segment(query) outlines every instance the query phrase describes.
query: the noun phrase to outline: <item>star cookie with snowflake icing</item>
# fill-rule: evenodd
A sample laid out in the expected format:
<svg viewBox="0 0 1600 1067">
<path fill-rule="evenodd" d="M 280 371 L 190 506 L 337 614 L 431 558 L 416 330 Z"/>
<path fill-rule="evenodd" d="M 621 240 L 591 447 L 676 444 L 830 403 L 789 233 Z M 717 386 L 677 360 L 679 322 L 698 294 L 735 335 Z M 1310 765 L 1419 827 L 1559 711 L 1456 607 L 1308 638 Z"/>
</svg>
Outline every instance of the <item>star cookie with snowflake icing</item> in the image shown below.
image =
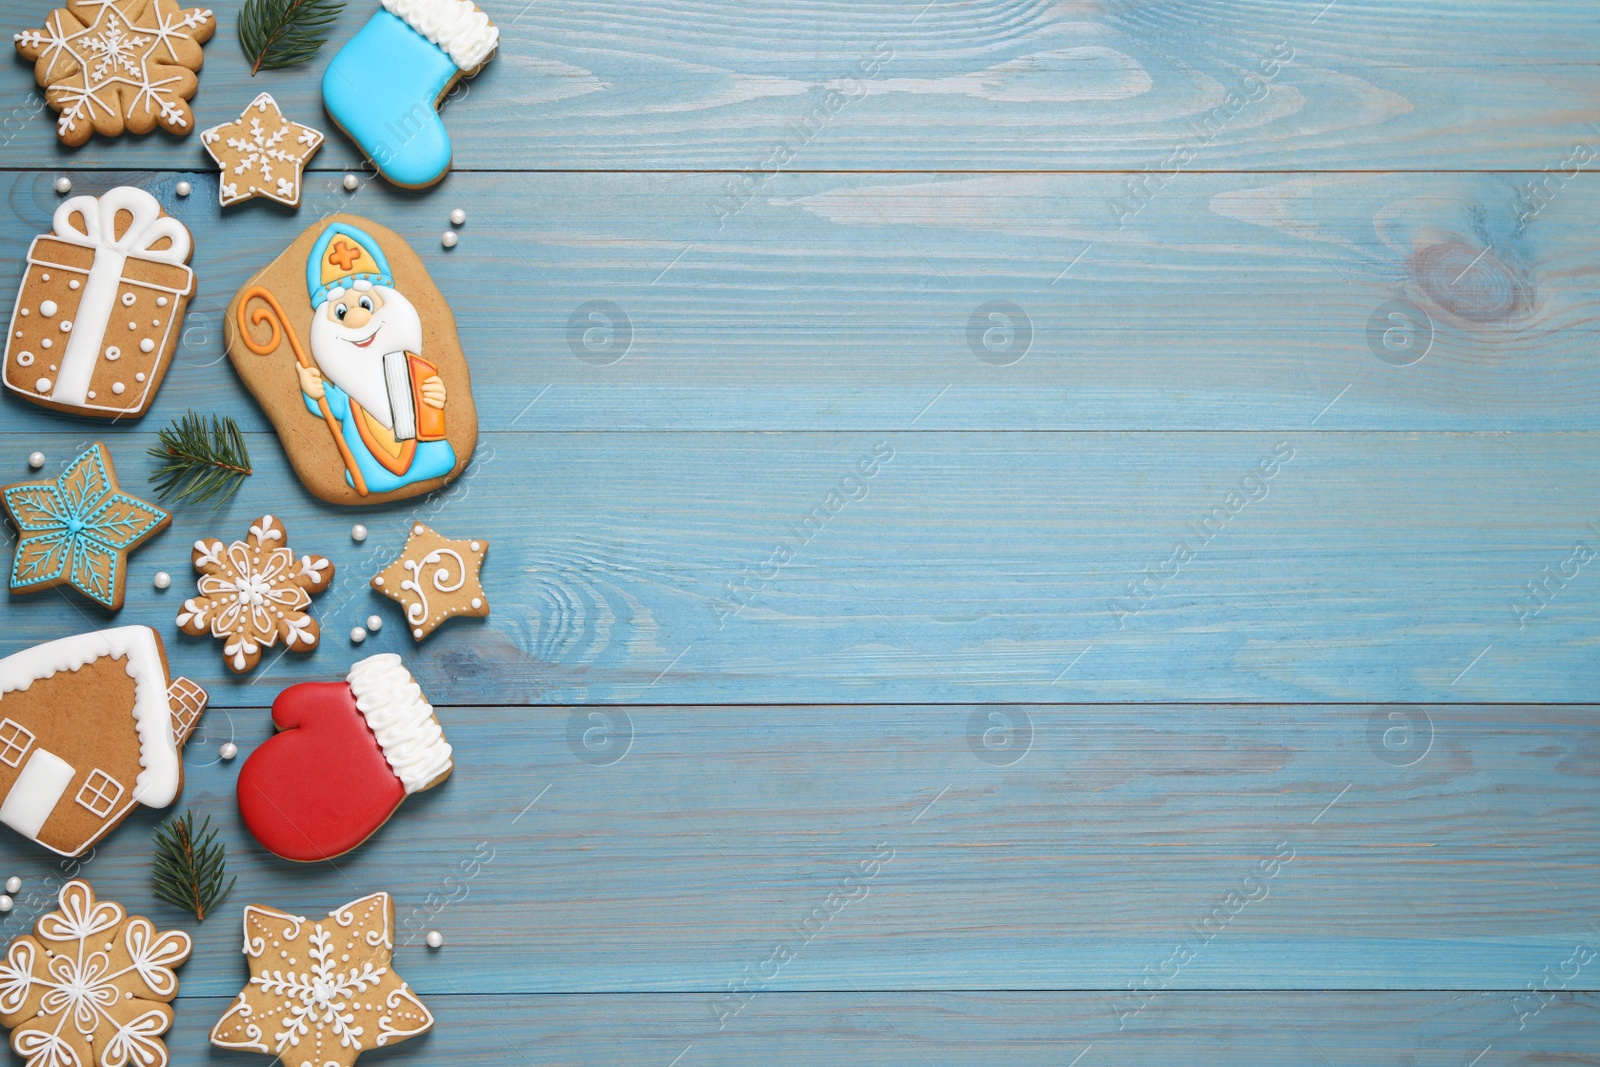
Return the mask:
<svg viewBox="0 0 1600 1067">
<path fill-rule="evenodd" d="M 184 9 L 172 0 L 68 0 L 67 6 L 51 11 L 42 29 L 30 29 L 13 35 L 19 55 L 35 63 L 35 78 L 50 106 L 59 113 L 57 130 L 60 140 L 71 147 L 83 144 L 96 132 L 109 136 L 149 133 L 158 126 L 173 134 L 185 135 L 193 128 L 193 114 L 188 102 L 194 96 L 203 59 L 202 45 L 215 33 L 216 19 L 209 8 Z"/>
<path fill-rule="evenodd" d="M 224 662 L 236 673 L 245 673 L 257 666 L 264 648 L 274 646 L 281 637 L 288 651 L 309 652 L 316 648 L 320 637 L 319 624 L 303 610 L 311 605 L 311 595 L 325 591 L 334 577 L 334 565 L 324 557 L 309 554 L 297 556 L 288 546 L 285 527 L 275 517 L 266 514 L 250 525 L 247 539 L 227 545 L 214 537 L 194 542 L 191 562 L 199 573 L 198 596 L 186 600 L 176 620 L 181 631 L 192 636 L 210 635 L 223 641 Z"/>
<path fill-rule="evenodd" d="M 253 904 L 244 910 L 244 950 L 250 971 L 249 982 L 210 1033 L 211 1043 L 221 1048 L 254 1051 L 279 1057 L 289 1067 L 351 1067 L 362 1051 L 390 1046 L 431 1029 L 434 1017 L 393 970 L 393 905 L 388 892 L 377 892 L 351 902 L 316 921 Z"/>
<path fill-rule="evenodd" d="M 99 441 L 75 459 L 56 480 L 7 485 L 0 493 L 4 508 L 20 534 L 10 575 L 10 589 L 16 593 L 32 593 L 67 583 L 113 613 L 121 609 L 124 599 L 128 554 L 170 524 L 169 513 L 120 490 L 110 454 Z"/>
<path fill-rule="evenodd" d="M 183 931 L 158 932 L 148 918 L 128 917 L 120 904 L 96 901 L 92 888 L 83 880 L 71 880 L 59 890 L 59 910 L 40 917 L 32 935 L 22 935 L 12 941 L 0 966 L 0 1024 L 12 1029 L 12 1047 L 32 1067 L 121 1067 L 126 1064 L 166 1067 L 169 1053 L 160 1037 L 173 1023 L 170 1004 L 179 990 L 174 969 L 190 957 L 193 942 Z"/>
<path fill-rule="evenodd" d="M 265 197 L 295 208 L 299 205 L 303 168 L 325 139 L 323 133 L 285 118 L 273 96 L 263 91 L 246 107 L 239 119 L 202 131 L 202 144 L 220 167 L 219 204 L 224 207 L 256 197 Z"/>
</svg>

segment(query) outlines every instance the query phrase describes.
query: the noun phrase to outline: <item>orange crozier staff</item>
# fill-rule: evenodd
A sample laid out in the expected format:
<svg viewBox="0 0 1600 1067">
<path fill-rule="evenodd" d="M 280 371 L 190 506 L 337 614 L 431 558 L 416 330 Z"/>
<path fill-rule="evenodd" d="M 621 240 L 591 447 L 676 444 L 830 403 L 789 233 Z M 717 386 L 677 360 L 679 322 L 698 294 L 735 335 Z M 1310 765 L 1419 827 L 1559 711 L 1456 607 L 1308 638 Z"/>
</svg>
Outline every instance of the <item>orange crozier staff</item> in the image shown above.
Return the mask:
<svg viewBox="0 0 1600 1067">
<path fill-rule="evenodd" d="M 256 355 L 268 355 L 276 351 L 285 333 L 300 366 L 310 370 L 313 365 L 287 322 L 287 315 L 271 292 L 260 286 L 253 286 L 244 293 L 240 301 L 238 315 L 240 332 L 246 346 Z M 318 405 L 358 495 L 368 496 L 368 489 L 354 457 L 343 437 L 341 425 L 331 412 L 325 396 L 318 398 Z M 250 326 L 266 322 L 272 330 L 270 341 L 264 345 L 258 345 L 251 334 Z M 247 318 L 246 312 L 249 300 L 260 297 L 269 307 L 257 307 Z"/>
</svg>

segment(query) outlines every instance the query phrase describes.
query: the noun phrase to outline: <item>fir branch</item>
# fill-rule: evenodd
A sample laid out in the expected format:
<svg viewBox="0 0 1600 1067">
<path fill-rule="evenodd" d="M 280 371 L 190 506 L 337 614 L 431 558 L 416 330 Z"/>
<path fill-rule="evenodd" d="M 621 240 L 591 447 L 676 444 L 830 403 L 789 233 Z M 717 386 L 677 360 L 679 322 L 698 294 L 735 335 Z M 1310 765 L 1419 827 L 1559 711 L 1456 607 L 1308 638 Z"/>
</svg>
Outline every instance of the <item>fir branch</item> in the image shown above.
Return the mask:
<svg viewBox="0 0 1600 1067">
<path fill-rule="evenodd" d="M 217 831 L 209 829 L 209 815 L 196 834 L 192 810 L 180 816 L 173 816 L 157 827 L 153 840 L 155 851 L 151 865 L 156 897 L 168 903 L 194 912 L 200 922 L 228 896 L 236 881 L 236 876 L 223 883 L 225 872 L 225 846 L 216 840 Z"/>
<path fill-rule="evenodd" d="M 160 446 L 149 449 L 149 455 L 164 462 L 150 477 L 162 499 L 176 489 L 178 501 L 190 500 L 200 504 L 221 494 L 213 505 L 214 509 L 227 501 L 253 471 L 243 435 L 232 418 L 212 416 L 208 424 L 203 416 L 191 411 L 159 432 Z"/>
<path fill-rule="evenodd" d="M 312 59 L 327 41 L 329 27 L 343 10 L 343 0 L 246 0 L 238 16 L 238 37 L 247 56 L 252 62 L 252 76 L 262 70 L 280 69 L 297 65 Z"/>
</svg>

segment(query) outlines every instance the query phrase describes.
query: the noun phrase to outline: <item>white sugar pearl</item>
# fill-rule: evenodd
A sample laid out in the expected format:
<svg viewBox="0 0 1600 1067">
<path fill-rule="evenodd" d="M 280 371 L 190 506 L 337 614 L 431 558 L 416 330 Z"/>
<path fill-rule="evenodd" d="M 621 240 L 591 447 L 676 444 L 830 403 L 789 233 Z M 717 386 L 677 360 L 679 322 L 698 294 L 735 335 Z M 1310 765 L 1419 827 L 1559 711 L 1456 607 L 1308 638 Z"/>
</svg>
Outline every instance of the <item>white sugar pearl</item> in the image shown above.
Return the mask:
<svg viewBox="0 0 1600 1067">
<path fill-rule="evenodd" d="M 223 760 L 231 760 L 236 757 L 238 750 L 236 744 L 232 742 L 227 742 L 220 746 L 219 754 Z"/>
<path fill-rule="evenodd" d="M 58 194 L 64 195 L 70 192 L 72 188 L 72 184 L 69 178 L 63 176 L 56 179 L 55 184 L 55 189 Z"/>
<path fill-rule="evenodd" d="M 354 190 L 359 186 L 359 181 L 356 175 L 352 173 L 346 173 L 343 177 L 342 183 L 346 190 Z"/>
<path fill-rule="evenodd" d="M 11 911 L 14 906 L 14 902 L 11 896 L 7 895 L 0 895 L 0 913 L 7 913 Z"/>
<path fill-rule="evenodd" d="M 359 626 L 351 628 L 350 635 L 350 639 L 352 643 L 359 644 L 365 641 L 368 635 L 366 630 Z"/>
<path fill-rule="evenodd" d="M 446 231 L 441 235 L 441 243 L 446 248 L 452 248 L 456 246 L 458 238 L 454 232 Z"/>
<path fill-rule="evenodd" d="M 430 948 L 437 949 L 443 946 L 443 938 L 441 933 L 436 930 L 427 932 L 426 939 L 427 944 Z"/>
<path fill-rule="evenodd" d="M 112 393 L 115 395 L 120 395 L 124 393 L 126 388 L 125 384 L 119 381 L 113 383 L 111 387 Z"/>
<path fill-rule="evenodd" d="M 45 454 L 39 451 L 33 451 L 28 458 L 28 463 L 31 468 L 36 470 L 42 468 L 46 460 Z"/>
<path fill-rule="evenodd" d="M 153 581 L 154 587 L 160 590 L 164 590 L 170 587 L 171 583 L 171 577 L 169 573 L 164 571 L 160 571 L 155 574 Z"/>
<path fill-rule="evenodd" d="M 41 315 L 45 317 L 52 317 L 57 313 L 58 305 L 53 301 L 49 300 L 45 300 L 41 302 L 39 309 Z"/>
<path fill-rule="evenodd" d="M 21 891 L 23 883 L 21 878 L 17 876 L 10 876 L 5 883 L 5 889 L 8 894 L 15 894 Z"/>
<path fill-rule="evenodd" d="M 144 338 L 139 343 L 139 348 L 141 352 L 146 353 L 153 351 L 155 344 L 153 340 L 149 338 Z"/>
<path fill-rule="evenodd" d="M 366 626 L 369 631 L 375 633 L 382 629 L 383 621 L 381 617 L 375 614 L 368 617 L 366 621 Z"/>
<path fill-rule="evenodd" d="M 41 377 L 36 381 L 35 386 L 37 392 L 46 393 L 50 391 L 52 386 L 51 378 L 46 377 Z"/>
<path fill-rule="evenodd" d="M 187 181 L 179 181 L 176 185 L 175 191 L 179 197 L 188 197 L 192 191 L 191 183 Z"/>
<path fill-rule="evenodd" d="M 462 209 L 458 208 L 451 211 L 450 216 L 450 221 L 452 225 L 459 226 L 463 225 L 466 220 L 466 212 Z"/>
<path fill-rule="evenodd" d="M 361 542 L 367 538 L 368 534 L 367 528 L 361 524 L 354 524 L 351 529 L 351 536 L 354 541 Z"/>
</svg>

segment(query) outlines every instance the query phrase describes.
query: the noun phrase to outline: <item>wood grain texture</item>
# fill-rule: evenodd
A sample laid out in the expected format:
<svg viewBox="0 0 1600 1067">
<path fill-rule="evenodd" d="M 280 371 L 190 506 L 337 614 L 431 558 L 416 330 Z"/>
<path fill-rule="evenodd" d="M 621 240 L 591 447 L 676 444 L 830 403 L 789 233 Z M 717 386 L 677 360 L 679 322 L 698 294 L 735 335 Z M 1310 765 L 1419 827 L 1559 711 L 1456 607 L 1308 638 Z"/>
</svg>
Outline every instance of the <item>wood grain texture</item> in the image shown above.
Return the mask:
<svg viewBox="0 0 1600 1067">
<path fill-rule="evenodd" d="M 1464 1065 L 1489 1048 L 1480 1064 L 1594 1064 L 1595 996 L 1563 997 L 1520 1032 L 1499 995 L 1438 993 L 1175 993 L 1143 1019 L 1120 1031 L 1100 995 L 1076 993 L 887 993 L 867 992 L 768 994 L 721 1032 L 696 996 L 434 996 L 427 1002 L 439 1021 L 434 1032 L 381 1053 L 382 1064 L 476 1063 L 552 1067 L 633 1067 L 642 1064 L 742 1067 L 756 1061 L 776 1067 L 898 1067 L 906 1064 L 951 1067 L 1000 1062 L 1025 1067 L 1081 1067 L 1144 1067 L 1177 1063 L 1202 1067 L 1297 1067 L 1310 1063 L 1354 1067 L 1382 1064 Z M 206 1048 L 206 1029 L 226 1009 L 226 999 L 179 997 L 177 1022 L 168 1040 L 176 1064 L 245 1064 L 246 1058 Z"/>
<path fill-rule="evenodd" d="M 759 170 L 786 144 L 796 169 L 939 170 L 1137 169 L 1161 165 L 1234 92 L 1243 103 L 1198 144 L 1197 166 L 1214 169 L 1493 169 L 1553 165 L 1574 142 L 1596 136 L 1587 120 L 1600 100 L 1600 74 L 1592 64 L 1593 12 L 1561 0 L 1479 0 L 1464 10 L 1422 1 L 1342 0 L 1325 12 L 1326 0 L 1158 3 L 1153 0 L 878 0 L 797 0 L 779 5 L 728 4 L 710 0 L 493 0 L 483 5 L 503 31 L 498 57 L 444 105 L 459 169 Z M 235 37 L 235 14 L 225 8 L 193 101 L 200 129 L 231 119 L 259 91 L 272 91 L 288 116 L 332 135 L 313 163 L 323 169 L 352 167 L 360 159 L 323 113 L 319 87 L 325 60 L 252 78 Z M 76 152 L 62 148 L 22 64 L 14 63 L 4 123 L 8 167 L 171 167 L 176 159 L 203 160 L 197 138 L 97 139 Z M 327 56 L 358 31 L 375 5 L 353 4 L 340 19 Z M 1244 80 L 1281 47 L 1292 57 L 1262 89 Z M 36 25 L 18 13 L 11 26 Z"/>
<path fill-rule="evenodd" d="M 240 209 L 220 217 L 212 175 L 189 174 L 197 192 L 180 201 L 172 175 L 107 174 L 81 177 L 75 191 L 94 192 L 128 180 L 148 187 L 195 232 L 198 286 L 174 366 L 146 422 L 160 425 L 190 408 L 233 411 L 246 428 L 268 428 L 222 353 L 221 322 L 233 293 L 322 214 L 351 211 L 397 230 L 417 249 L 456 315 L 484 429 L 634 430 L 1197 429 L 1532 431 L 1593 429 L 1600 406 L 1600 316 L 1588 221 L 1600 207 L 1600 177 L 1581 171 L 1533 210 L 1518 175 L 1182 175 L 1157 191 L 1119 228 L 1111 206 L 1128 203 L 1123 175 L 780 175 L 718 227 L 718 175 L 454 175 L 428 199 L 371 184 L 350 195 L 329 175 L 313 178 L 301 213 Z M 3 176 L 16 220 L 0 236 L 0 260 L 19 263 L 60 202 L 48 174 Z M 6 420 L 19 433 L 61 428 L 59 418 L 6 398 Z M 1382 341 L 1406 342 L 1379 310 L 1398 300 L 1416 309 L 1410 349 L 1389 352 Z M 446 252 L 438 241 L 453 205 L 469 210 L 460 246 Z"/>
<path fill-rule="evenodd" d="M 171 529 L 139 551 L 121 620 L 170 628 L 192 579 L 188 549 L 199 536 L 237 537 L 264 511 L 281 517 L 295 546 L 334 560 L 336 582 L 312 607 L 327 636 L 315 654 L 276 656 L 247 678 L 225 677 L 213 640 L 176 637 L 168 643 L 175 668 L 209 687 L 218 706 L 254 706 L 291 680 L 341 675 L 352 655 L 387 649 L 408 653 L 433 700 L 447 704 L 1119 701 L 1593 701 L 1600 580 L 1577 546 L 1597 547 L 1600 453 L 1593 434 L 1109 434 L 1083 433 L 685 434 L 486 433 L 470 468 L 450 489 L 418 502 L 351 511 L 313 502 L 292 478 L 272 437 L 251 435 L 258 472 L 221 512 L 180 508 Z M 393 604 L 367 587 L 419 519 L 448 536 L 492 541 L 484 573 L 493 615 L 445 625 L 414 653 Z M 9 600 L 20 625 L 0 635 L 3 652 L 100 623 L 90 607 L 50 595 Z M 152 435 L 142 430 L 111 435 L 112 452 L 128 486 L 144 484 Z M 55 434 L 13 439 L 12 464 L 38 446 L 57 469 L 91 438 Z M 344 635 L 376 611 L 388 625 L 357 650 Z M 157 569 L 175 576 L 167 592 L 149 585 Z M 373 532 L 362 546 L 349 539 L 357 520 Z"/>
<path fill-rule="evenodd" d="M 230 995 L 242 983 L 237 914 L 251 901 L 310 915 L 381 887 L 395 894 L 400 973 L 424 993 L 700 992 L 702 1014 L 756 1012 L 763 990 L 1096 989 L 1143 1025 L 1173 989 L 1520 989 L 1553 975 L 1552 993 L 1600 989 L 1600 958 L 1564 964 L 1578 945 L 1600 949 L 1600 905 L 1593 846 L 1600 739 L 1595 707 L 1239 705 L 1052 706 L 872 705 L 817 707 L 446 708 L 439 712 L 458 766 L 444 785 L 408 799 L 374 839 L 333 863 L 298 866 L 264 853 L 241 826 L 233 793 L 238 764 L 218 762 L 219 745 L 232 738 L 244 760 L 272 731 L 265 709 L 210 710 L 188 752 L 184 804 L 220 826 L 239 885 L 227 905 L 201 926 L 182 980 L 187 995 Z M 101 894 L 170 926 L 183 916 L 151 898 L 147 836 L 159 813 L 140 810 L 82 868 Z M 59 867 L 6 832 L 0 853 L 26 886 L 9 929 L 30 921 Z M 440 929 L 449 944 L 436 954 L 422 947 L 427 929 Z"/>
</svg>

